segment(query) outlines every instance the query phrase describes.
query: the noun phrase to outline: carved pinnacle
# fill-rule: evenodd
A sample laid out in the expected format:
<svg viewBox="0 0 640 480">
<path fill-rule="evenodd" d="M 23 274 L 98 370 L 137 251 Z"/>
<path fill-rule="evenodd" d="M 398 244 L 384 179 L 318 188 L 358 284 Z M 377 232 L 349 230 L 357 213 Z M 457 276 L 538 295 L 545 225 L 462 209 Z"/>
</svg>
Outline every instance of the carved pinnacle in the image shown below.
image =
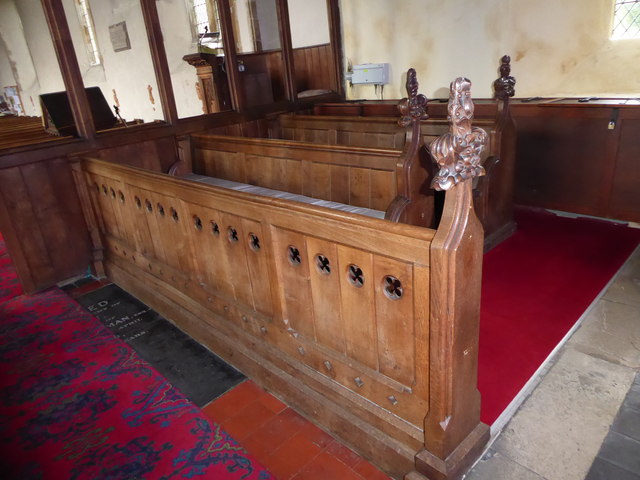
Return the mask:
<svg viewBox="0 0 640 480">
<path fill-rule="evenodd" d="M 501 59 L 500 72 L 501 77 L 494 81 L 494 87 L 495 97 L 500 100 L 505 101 L 509 98 L 514 96 L 515 90 L 516 79 L 510 75 L 511 68 L 510 65 L 510 58 L 508 55 L 504 55 Z"/>
<path fill-rule="evenodd" d="M 408 96 L 407 98 L 402 99 L 398 105 L 399 110 L 402 115 L 398 122 L 399 126 L 406 127 L 413 123 L 429 117 L 426 112 L 427 98 L 423 95 L 418 93 L 419 84 L 418 83 L 415 69 L 410 68 L 407 73 L 406 88 Z"/>
<path fill-rule="evenodd" d="M 440 169 L 431 186 L 437 190 L 447 190 L 458 183 L 485 174 L 485 170 L 480 164 L 482 153 L 487 143 L 487 134 L 482 128 L 472 127 L 471 122 L 473 118 L 474 106 L 470 93 L 471 82 L 467 78 L 459 77 L 451 83 L 448 108 L 450 127 L 450 131 L 434 140 L 430 146 L 430 150 L 433 157 Z"/>
</svg>

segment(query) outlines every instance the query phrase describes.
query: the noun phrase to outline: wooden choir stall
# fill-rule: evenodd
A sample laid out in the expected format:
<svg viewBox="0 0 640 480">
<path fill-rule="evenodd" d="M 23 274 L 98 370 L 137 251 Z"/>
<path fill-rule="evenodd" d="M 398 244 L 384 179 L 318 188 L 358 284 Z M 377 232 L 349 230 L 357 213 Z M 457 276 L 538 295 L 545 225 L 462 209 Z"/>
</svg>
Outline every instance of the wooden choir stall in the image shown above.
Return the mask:
<svg viewBox="0 0 640 480">
<path fill-rule="evenodd" d="M 448 109 L 451 125 L 440 122 L 432 133 L 426 115 L 427 98 L 419 94 L 414 70 L 409 71 L 407 83 L 408 96 L 401 104 L 401 132 L 396 143 L 378 148 L 350 145 L 294 143 L 276 139 L 238 138 L 222 135 L 194 135 L 180 140 L 180 158 L 169 175 L 83 156 L 74 157 L 73 169 L 94 248 L 94 268 L 154 308 L 212 350 L 398 479 L 458 479 L 478 456 L 489 437 L 489 427 L 479 421 L 480 397 L 477 387 L 478 328 L 484 230 L 474 211 L 474 183 L 485 174 L 486 148 L 495 150 L 495 134 L 471 125 L 474 109 L 468 80 L 460 77 L 452 83 Z M 447 194 L 436 226 L 430 186 Z M 425 139 L 431 140 L 430 152 L 438 167 L 431 173 L 425 166 Z"/>
</svg>

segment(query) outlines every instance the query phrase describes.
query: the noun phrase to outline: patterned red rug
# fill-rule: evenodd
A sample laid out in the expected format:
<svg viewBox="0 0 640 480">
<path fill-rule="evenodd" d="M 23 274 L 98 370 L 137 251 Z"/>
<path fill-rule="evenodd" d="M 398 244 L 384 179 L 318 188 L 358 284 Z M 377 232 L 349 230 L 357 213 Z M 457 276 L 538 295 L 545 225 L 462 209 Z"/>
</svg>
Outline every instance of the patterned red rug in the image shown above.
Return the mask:
<svg viewBox="0 0 640 480">
<path fill-rule="evenodd" d="M 22 294 L 23 292 L 15 269 L 8 254 L 4 240 L 0 233 L 0 303 Z"/>
<path fill-rule="evenodd" d="M 0 305 L 0 471 L 3 479 L 149 479 L 228 479 L 265 480 L 274 478 L 220 427 L 209 420 L 188 400 L 133 351 L 59 289 L 55 288 L 33 296 L 18 295 Z"/>
</svg>

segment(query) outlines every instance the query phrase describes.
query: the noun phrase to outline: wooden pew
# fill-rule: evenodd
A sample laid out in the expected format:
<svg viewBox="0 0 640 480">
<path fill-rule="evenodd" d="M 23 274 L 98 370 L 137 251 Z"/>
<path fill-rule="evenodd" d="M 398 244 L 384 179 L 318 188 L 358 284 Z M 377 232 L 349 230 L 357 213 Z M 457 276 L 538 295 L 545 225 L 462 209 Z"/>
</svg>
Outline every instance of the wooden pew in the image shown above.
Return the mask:
<svg viewBox="0 0 640 480">
<path fill-rule="evenodd" d="M 513 202 L 515 167 L 515 125 L 510 115 L 509 100 L 514 94 L 515 79 L 510 75 L 510 58 L 506 56 L 501 58 L 500 77 L 493 83 L 497 101 L 484 104 L 483 118 L 473 120 L 474 124 L 486 130 L 489 135 L 489 146 L 483 163 L 487 174 L 478 180 L 474 190 L 474 201 L 477 214 L 483 225 L 485 233 L 485 249 L 488 250 L 508 237 L 515 231 L 516 226 L 513 219 Z M 270 122 L 268 134 L 271 138 L 347 146 L 403 149 L 405 140 L 404 130 L 396 124 L 397 106 L 386 101 L 377 110 L 368 104 L 375 113 L 383 113 L 394 116 L 369 116 L 338 114 L 342 107 L 329 110 L 335 115 L 319 114 L 310 115 L 282 114 Z M 428 118 L 421 120 L 421 132 L 424 145 L 429 145 L 434 139 L 448 130 L 446 104 L 429 102 L 427 108 Z M 428 158 L 424 163 L 432 163 Z"/>
<path fill-rule="evenodd" d="M 79 159 L 73 167 L 94 247 L 96 268 L 170 319 L 202 343 L 366 456 L 396 478 L 425 479 L 458 479 L 480 453 L 489 436 L 489 428 L 479 421 L 480 397 L 476 387 L 482 246 L 482 228 L 472 210 L 472 176 L 483 173 L 480 164 L 483 136 L 462 119 L 432 147 L 440 166 L 435 187 L 448 188 L 443 215 L 437 230 L 377 219 L 279 198 L 264 197 L 89 158 Z M 470 97 L 456 95 L 469 90 L 469 80 L 459 79 L 453 83 L 452 108 L 471 111 Z M 470 138 L 478 141 L 466 165 L 454 146 Z M 418 129 L 419 108 L 412 111 L 411 123 Z M 420 108 L 421 95 L 414 104 Z"/>
<path fill-rule="evenodd" d="M 12 116 L 2 116 L 0 119 L 0 149 L 6 149 L 24 145 L 58 140 L 62 138 L 50 135 L 45 131 L 40 117 Z"/>
<path fill-rule="evenodd" d="M 397 125 L 395 134 L 403 136 L 402 149 L 377 148 L 319 144 L 306 142 L 207 134 L 192 135 L 178 140 L 182 159 L 173 167 L 172 172 L 184 174 L 192 171 L 204 175 L 361 207 L 385 211 L 385 219 L 414 225 L 430 227 L 434 222 L 433 192 L 429 185 L 429 171 L 424 151 L 420 151 L 421 137 L 413 126 L 409 129 L 400 129 Z M 414 85 L 412 99 L 417 96 L 417 83 L 414 70 L 408 76 L 408 85 Z"/>
</svg>

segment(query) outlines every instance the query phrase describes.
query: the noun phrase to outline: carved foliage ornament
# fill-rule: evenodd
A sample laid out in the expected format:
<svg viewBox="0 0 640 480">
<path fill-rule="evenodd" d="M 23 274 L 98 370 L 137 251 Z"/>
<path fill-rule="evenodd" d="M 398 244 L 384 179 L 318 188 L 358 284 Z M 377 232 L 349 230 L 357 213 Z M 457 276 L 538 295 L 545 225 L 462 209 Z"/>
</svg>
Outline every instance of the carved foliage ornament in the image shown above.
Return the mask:
<svg viewBox="0 0 640 480">
<path fill-rule="evenodd" d="M 410 68 L 407 73 L 406 87 L 408 98 L 404 98 L 398 105 L 398 109 L 402 115 L 398 122 L 399 126 L 405 127 L 428 117 L 426 113 L 427 98 L 423 95 L 418 93 L 419 85 L 417 81 L 415 69 Z"/>
<path fill-rule="evenodd" d="M 494 85 L 495 97 L 500 100 L 504 101 L 511 97 L 513 97 L 515 93 L 515 89 L 516 79 L 510 75 L 511 68 L 510 65 L 510 58 L 508 55 L 504 55 L 501 59 L 500 73 L 501 77 L 495 80 Z"/>
<path fill-rule="evenodd" d="M 430 150 L 433 157 L 440 169 L 431 186 L 437 190 L 447 190 L 458 183 L 479 176 L 485 175 L 485 170 L 480 164 L 482 153 L 487 143 L 487 134 L 482 128 L 472 127 L 471 122 L 473 118 L 474 106 L 470 93 L 471 82 L 467 78 L 459 77 L 451 83 L 448 111 L 451 131 L 435 139 L 430 146 Z"/>
</svg>

